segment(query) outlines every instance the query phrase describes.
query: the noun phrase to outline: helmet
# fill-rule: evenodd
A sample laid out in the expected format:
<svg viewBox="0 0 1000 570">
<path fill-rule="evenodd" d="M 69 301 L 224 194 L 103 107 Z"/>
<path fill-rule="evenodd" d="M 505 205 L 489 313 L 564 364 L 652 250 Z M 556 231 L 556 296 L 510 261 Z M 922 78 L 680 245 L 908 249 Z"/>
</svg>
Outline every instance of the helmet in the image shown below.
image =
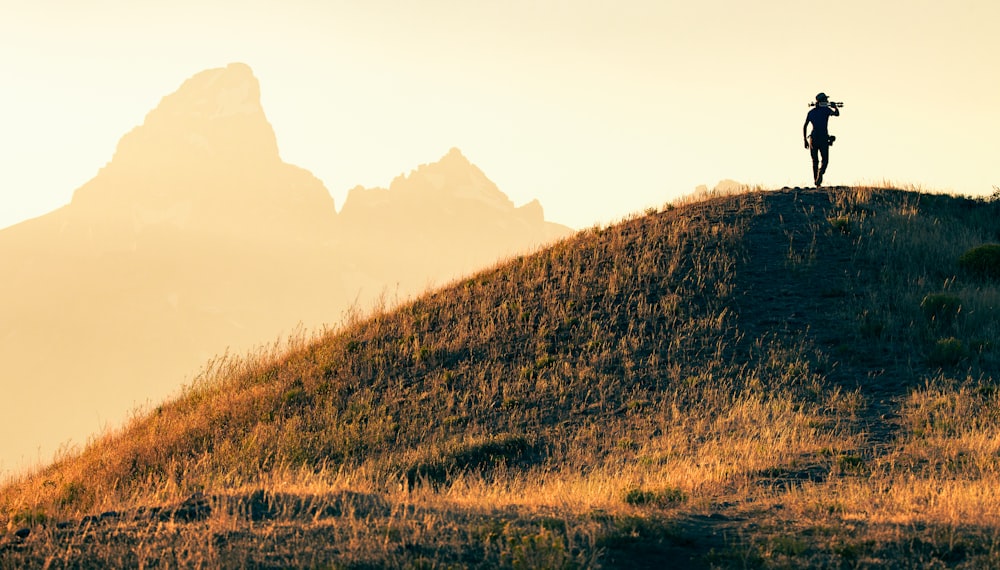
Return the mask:
<svg viewBox="0 0 1000 570">
<path fill-rule="evenodd" d="M 819 102 L 826 102 L 828 101 L 828 97 L 825 93 L 821 92 L 816 95 L 816 101 Z"/>
</svg>

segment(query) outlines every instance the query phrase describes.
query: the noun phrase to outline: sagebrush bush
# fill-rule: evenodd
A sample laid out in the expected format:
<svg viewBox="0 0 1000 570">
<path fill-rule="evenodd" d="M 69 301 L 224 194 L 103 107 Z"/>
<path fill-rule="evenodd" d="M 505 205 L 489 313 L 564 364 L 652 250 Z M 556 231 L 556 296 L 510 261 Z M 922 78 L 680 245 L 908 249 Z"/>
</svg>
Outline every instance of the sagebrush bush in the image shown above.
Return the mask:
<svg viewBox="0 0 1000 570">
<path fill-rule="evenodd" d="M 961 299 L 955 295 L 944 293 L 933 293 L 925 296 L 921 302 L 920 307 L 927 319 L 933 322 L 941 324 L 947 324 L 953 321 L 961 311 L 962 305 Z"/>
<path fill-rule="evenodd" d="M 663 507 L 669 505 L 683 502 L 687 499 L 687 495 L 681 490 L 676 488 L 669 487 L 664 489 L 652 490 L 647 490 L 640 488 L 633 488 L 626 491 L 623 495 L 623 501 L 628 504 L 638 506 L 646 505 Z"/>
<path fill-rule="evenodd" d="M 970 351 L 961 340 L 953 337 L 950 337 L 937 340 L 931 350 L 928 360 L 932 366 L 953 366 L 966 359 L 970 356 Z"/>
<path fill-rule="evenodd" d="M 996 279 L 1000 279 L 1000 244 L 984 244 L 968 250 L 959 257 L 958 264 L 962 269 L 979 278 Z"/>
<path fill-rule="evenodd" d="M 830 217 L 828 220 L 834 230 L 846 235 L 851 233 L 851 225 L 850 218 L 846 215 L 842 216 Z"/>
</svg>

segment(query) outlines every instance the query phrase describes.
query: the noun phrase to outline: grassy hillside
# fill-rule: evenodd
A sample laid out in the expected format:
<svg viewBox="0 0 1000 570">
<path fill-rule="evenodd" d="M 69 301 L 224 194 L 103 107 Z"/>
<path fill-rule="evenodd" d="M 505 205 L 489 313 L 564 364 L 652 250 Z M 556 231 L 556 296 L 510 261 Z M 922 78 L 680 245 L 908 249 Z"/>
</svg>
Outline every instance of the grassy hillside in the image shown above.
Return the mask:
<svg viewBox="0 0 1000 570">
<path fill-rule="evenodd" d="M 595 227 L 534 255 L 517 258 L 392 310 L 377 311 L 322 336 L 241 359 L 221 359 L 189 390 L 65 459 L 0 489 L 0 566 L 53 565 L 433 567 L 639 567 L 769 566 L 1000 565 L 997 500 L 1000 496 L 1000 330 L 997 261 L 983 245 L 1000 241 L 1000 202 L 883 189 L 853 188 L 743 193 L 663 208 L 605 228 Z"/>
</svg>

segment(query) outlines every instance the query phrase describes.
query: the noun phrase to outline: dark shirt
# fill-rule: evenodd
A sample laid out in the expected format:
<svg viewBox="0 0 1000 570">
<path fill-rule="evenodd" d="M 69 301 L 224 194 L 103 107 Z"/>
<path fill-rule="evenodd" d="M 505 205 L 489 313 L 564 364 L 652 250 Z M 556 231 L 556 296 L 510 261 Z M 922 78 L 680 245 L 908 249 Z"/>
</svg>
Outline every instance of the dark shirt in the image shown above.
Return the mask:
<svg viewBox="0 0 1000 570">
<path fill-rule="evenodd" d="M 828 120 L 830 116 L 834 115 L 834 111 L 829 106 L 816 106 L 807 113 L 806 123 L 812 123 L 813 127 L 812 132 L 812 136 L 828 136 Z"/>
</svg>

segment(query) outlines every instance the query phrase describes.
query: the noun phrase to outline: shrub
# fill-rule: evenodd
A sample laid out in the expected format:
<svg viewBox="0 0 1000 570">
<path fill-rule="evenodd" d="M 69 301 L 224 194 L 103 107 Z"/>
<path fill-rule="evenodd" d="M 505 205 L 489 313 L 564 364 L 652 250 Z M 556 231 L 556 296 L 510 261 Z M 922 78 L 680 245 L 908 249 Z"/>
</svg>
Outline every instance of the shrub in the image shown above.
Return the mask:
<svg viewBox="0 0 1000 570">
<path fill-rule="evenodd" d="M 931 321 L 942 324 L 949 324 L 959 313 L 962 306 L 961 299 L 957 296 L 944 293 L 933 293 L 925 296 L 921 302 L 920 306 L 926 318 Z"/>
<path fill-rule="evenodd" d="M 72 481 L 64 486 L 61 494 L 58 500 L 59 504 L 63 506 L 67 506 L 77 504 L 83 497 L 85 493 L 85 487 L 80 481 Z"/>
<path fill-rule="evenodd" d="M 850 218 L 847 216 L 839 216 L 835 217 L 827 218 L 834 230 L 838 231 L 843 234 L 849 234 L 851 230 Z"/>
<path fill-rule="evenodd" d="M 969 350 L 960 339 L 949 337 L 938 340 L 933 347 L 929 356 L 929 363 L 933 366 L 953 366 L 969 356 Z"/>
<path fill-rule="evenodd" d="M 638 506 L 647 505 L 667 506 L 671 504 L 683 502 L 687 498 L 684 492 L 679 489 L 669 487 L 658 491 L 644 490 L 640 488 L 633 488 L 625 492 L 623 499 L 625 503 Z"/>
<path fill-rule="evenodd" d="M 808 550 L 808 544 L 800 538 L 792 536 L 780 536 L 772 539 L 771 545 L 775 553 L 791 557 L 799 556 Z"/>
<path fill-rule="evenodd" d="M 959 266 L 964 270 L 977 277 L 991 279 L 1000 279 L 1000 244 L 985 244 L 972 248 L 961 255 L 958 261 Z"/>
<path fill-rule="evenodd" d="M 33 526 L 43 524 L 48 520 L 48 518 L 44 510 L 38 506 L 34 508 L 26 508 L 15 514 L 12 518 L 13 522 L 18 525 L 29 526 Z"/>
<path fill-rule="evenodd" d="M 507 548 L 501 554 L 501 561 L 503 566 L 515 568 L 564 568 L 571 567 L 570 563 L 572 559 L 571 553 L 567 550 L 566 545 L 561 536 L 543 527 L 536 533 L 525 534 L 518 536 L 516 532 L 507 538 Z"/>
<path fill-rule="evenodd" d="M 837 465 L 841 472 L 859 474 L 863 472 L 865 468 L 865 462 L 863 457 L 852 454 L 838 455 L 837 461 Z"/>
</svg>

